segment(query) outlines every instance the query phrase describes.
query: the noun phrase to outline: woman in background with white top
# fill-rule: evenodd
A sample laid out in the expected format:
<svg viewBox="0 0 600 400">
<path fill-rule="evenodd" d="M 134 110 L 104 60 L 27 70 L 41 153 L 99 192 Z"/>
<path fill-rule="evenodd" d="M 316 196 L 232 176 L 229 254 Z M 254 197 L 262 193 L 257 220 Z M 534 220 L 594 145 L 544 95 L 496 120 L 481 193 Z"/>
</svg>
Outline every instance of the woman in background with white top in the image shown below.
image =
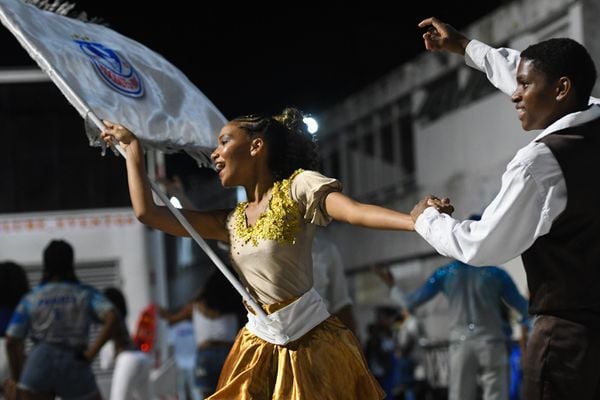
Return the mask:
<svg viewBox="0 0 600 400">
<path fill-rule="evenodd" d="M 173 315 L 163 309 L 159 309 L 159 314 L 171 324 L 187 319 L 192 320 L 196 343 L 195 380 L 196 387 L 200 392 L 202 396 L 207 397 L 215 391 L 222 367 L 240 328 L 246 311 L 240 301 L 240 296 L 226 279 L 222 273 L 215 271 L 208 279 L 200 293 L 195 297 L 194 301 L 185 306 Z"/>
</svg>

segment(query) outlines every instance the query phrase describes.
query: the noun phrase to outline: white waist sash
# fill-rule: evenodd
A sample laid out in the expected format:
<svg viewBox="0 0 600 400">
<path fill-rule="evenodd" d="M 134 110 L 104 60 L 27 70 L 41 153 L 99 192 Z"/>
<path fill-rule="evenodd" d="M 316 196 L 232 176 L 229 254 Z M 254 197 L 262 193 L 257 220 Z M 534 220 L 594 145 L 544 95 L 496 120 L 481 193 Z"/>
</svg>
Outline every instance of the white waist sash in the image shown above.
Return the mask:
<svg viewBox="0 0 600 400">
<path fill-rule="evenodd" d="M 248 320 L 246 327 L 251 333 L 264 340 L 270 343 L 278 345 L 284 345 L 289 342 L 297 340 L 320 323 L 329 317 L 330 315 L 321 297 L 315 289 L 313 287 L 299 298 L 290 304 L 271 314 L 267 315 L 267 321 L 261 319 L 254 314 L 248 313 Z"/>
</svg>

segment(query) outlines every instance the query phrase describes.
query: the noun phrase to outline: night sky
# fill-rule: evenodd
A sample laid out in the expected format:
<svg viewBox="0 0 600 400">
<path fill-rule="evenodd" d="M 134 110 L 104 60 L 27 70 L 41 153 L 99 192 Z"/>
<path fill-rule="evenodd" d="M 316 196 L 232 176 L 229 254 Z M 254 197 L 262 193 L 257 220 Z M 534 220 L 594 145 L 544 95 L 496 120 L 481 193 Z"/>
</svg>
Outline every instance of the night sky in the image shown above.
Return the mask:
<svg viewBox="0 0 600 400">
<path fill-rule="evenodd" d="M 348 5 L 338 1 L 304 2 L 193 2 L 177 1 L 165 2 L 163 7 L 140 6 L 141 2 L 117 0 L 89 0 L 76 2 L 78 11 L 85 10 L 89 16 L 99 17 L 113 29 L 140 42 L 161 54 L 184 72 L 227 118 L 255 112 L 276 112 L 286 105 L 296 106 L 315 115 L 382 76 L 423 51 L 421 32 L 416 25 L 421 19 L 434 15 L 460 29 L 496 8 L 507 0 L 452 1 L 407 2 L 376 1 L 357 5 Z M 3 50 L 0 67 L 33 64 L 9 32 L 3 26 L 0 31 L 0 44 Z"/>
</svg>

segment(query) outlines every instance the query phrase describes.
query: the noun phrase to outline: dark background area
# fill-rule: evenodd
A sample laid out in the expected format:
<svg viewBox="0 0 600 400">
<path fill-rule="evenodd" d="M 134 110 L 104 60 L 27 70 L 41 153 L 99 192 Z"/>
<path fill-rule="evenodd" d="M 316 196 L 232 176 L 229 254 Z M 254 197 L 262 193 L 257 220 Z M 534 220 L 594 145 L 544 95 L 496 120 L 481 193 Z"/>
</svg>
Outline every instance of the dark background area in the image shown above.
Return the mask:
<svg viewBox="0 0 600 400">
<path fill-rule="evenodd" d="M 159 7 L 137 2 L 87 0 L 76 2 L 76 10 L 101 19 L 111 28 L 142 43 L 161 54 L 185 73 L 228 119 L 243 114 L 258 112 L 277 112 L 287 105 L 296 106 L 315 116 L 424 51 L 418 21 L 433 14 L 460 29 L 509 1 L 505 0 L 438 2 L 372 2 L 354 6 L 339 2 L 288 2 L 270 3 L 248 2 L 162 2 Z M 98 148 L 89 148 L 80 117 L 56 89 L 45 84 L 0 85 L 0 130 L 3 142 L 0 178 L 6 193 L 0 197 L 0 212 L 12 212 L 128 206 L 123 160 L 110 155 L 102 159 Z M 35 65 L 6 28 L 0 27 L 0 45 L 3 50 L 0 68 Z M 194 163 L 177 156 L 169 158 L 170 174 L 193 174 Z"/>
<path fill-rule="evenodd" d="M 113 29 L 140 42 L 161 54 L 184 72 L 228 118 L 252 111 L 277 111 L 284 105 L 296 105 L 308 112 L 316 114 L 387 73 L 423 51 L 421 31 L 416 25 L 421 19 L 434 15 L 460 29 L 496 8 L 507 0 L 481 0 L 409 2 L 379 1 L 350 5 L 340 1 L 300 2 L 192 2 L 176 1 L 155 3 L 161 7 L 147 5 L 154 3 L 130 2 L 119 0 L 83 0 L 74 2 L 77 10 L 86 12 L 89 17 L 99 17 Z M 28 57 L 6 30 L 0 36 L 3 50 L 2 65 L 18 65 L 28 61 Z"/>
</svg>

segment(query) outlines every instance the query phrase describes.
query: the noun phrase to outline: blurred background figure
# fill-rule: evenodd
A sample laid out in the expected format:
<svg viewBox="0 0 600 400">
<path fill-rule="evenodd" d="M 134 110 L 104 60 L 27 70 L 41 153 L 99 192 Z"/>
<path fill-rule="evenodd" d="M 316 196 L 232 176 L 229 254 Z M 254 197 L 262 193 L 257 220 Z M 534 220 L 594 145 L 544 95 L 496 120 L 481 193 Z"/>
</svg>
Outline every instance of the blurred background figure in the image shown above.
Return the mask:
<svg viewBox="0 0 600 400">
<path fill-rule="evenodd" d="M 178 399 L 185 400 L 189 398 L 193 400 L 200 400 L 204 399 L 196 385 L 195 378 L 196 346 L 196 342 L 193 325 L 190 319 L 186 319 L 181 321 L 172 323 L 169 328 L 168 342 L 177 366 L 177 377 Z"/>
<path fill-rule="evenodd" d="M 484 400 L 509 400 L 509 369 L 507 345 L 507 322 L 503 314 L 503 306 L 507 304 L 521 315 L 521 324 L 525 325 L 529 323 L 528 302 L 519 292 L 513 280 L 507 272 L 497 266 L 477 267 L 454 261 L 436 269 L 421 287 L 409 294 L 405 294 L 395 283 L 393 275 L 387 267 L 376 268 L 377 273 L 391 290 L 390 295 L 400 305 L 411 312 L 434 297 L 439 293 L 443 293 L 449 301 L 450 327 L 449 342 L 449 400 L 476 400 L 480 384 Z"/>
<path fill-rule="evenodd" d="M 356 334 L 356 323 L 354 315 L 353 307 L 341 254 L 337 246 L 328 236 L 324 227 L 317 227 L 313 243 L 312 251 L 313 269 L 314 273 L 313 278 L 313 285 L 324 301 L 330 313 L 336 316 L 351 330 Z"/>
<path fill-rule="evenodd" d="M 400 397 L 405 400 L 415 400 L 421 391 L 417 384 L 423 380 L 417 378 L 417 368 L 421 367 L 422 359 L 422 355 L 420 349 L 420 342 L 425 336 L 424 329 L 419 319 L 415 316 L 409 313 L 405 308 L 399 309 L 399 316 L 394 330 L 395 344 L 397 363 L 394 386 L 394 392 L 395 398 Z"/>
<path fill-rule="evenodd" d="M 175 313 L 171 313 L 164 309 L 159 309 L 159 315 L 164 318 L 172 325 L 187 320 L 192 320 L 195 341 L 195 366 L 194 371 L 195 387 L 201 399 L 207 397 L 215 391 L 222 367 L 245 317 L 246 311 L 241 301 L 241 297 L 220 271 L 216 270 L 210 276 L 194 300 L 183 307 Z"/>
<path fill-rule="evenodd" d="M 22 297 L 28 292 L 30 288 L 25 271 L 22 266 L 10 261 L 0 262 L 0 386 L 0 398 L 2 397 L 4 382 L 9 378 L 10 374 L 8 359 L 6 352 L 6 341 L 5 336 L 7 327 L 14 310 Z"/>
<path fill-rule="evenodd" d="M 18 384 L 20 399 L 51 399 L 57 396 L 66 399 L 82 398 L 91 399 L 102 399 L 90 364 L 101 348 L 110 339 L 111 334 L 118 324 L 118 315 L 110 301 L 100 292 L 91 286 L 80 283 L 74 271 L 74 251 L 70 244 L 62 240 L 52 240 L 45 248 L 43 254 L 43 272 L 41 283 L 22 298 L 12 316 L 6 331 L 7 345 L 11 374 L 6 387 L 16 392 L 16 381 Z M 91 324 L 101 320 L 102 326 L 95 340 L 88 345 Z M 25 352 L 25 340 L 28 336 L 35 343 L 26 358 Z"/>
<path fill-rule="evenodd" d="M 108 350 L 112 357 L 109 356 L 108 363 L 104 362 L 102 367 L 109 368 L 114 360 L 114 367 L 109 400 L 143 400 L 150 399 L 149 377 L 150 375 L 151 361 L 149 355 L 138 348 L 134 344 L 126 324 L 126 318 L 128 314 L 128 310 L 126 300 L 121 290 L 115 287 L 109 287 L 104 290 L 104 294 L 112 303 L 118 312 L 119 318 L 116 328 L 113 331 L 111 342 L 106 344 L 103 348 Z"/>
<path fill-rule="evenodd" d="M 529 335 L 529 324 L 520 324 L 521 332 L 516 341 L 513 337 L 513 324 L 515 319 L 515 315 L 511 308 L 503 303 L 503 309 L 502 316 L 505 322 L 506 344 L 509 362 L 509 400 L 522 400 L 521 392 L 523 376 L 522 365 L 522 359 L 526 346 Z"/>
<path fill-rule="evenodd" d="M 393 399 L 396 380 L 396 374 L 398 361 L 396 356 L 393 329 L 393 327 L 398 317 L 398 312 L 394 307 L 381 306 L 376 308 L 375 313 L 375 321 L 368 325 L 368 329 L 367 336 L 364 347 L 364 352 L 369 368 L 385 392 L 386 394 L 386 399 Z"/>
</svg>

